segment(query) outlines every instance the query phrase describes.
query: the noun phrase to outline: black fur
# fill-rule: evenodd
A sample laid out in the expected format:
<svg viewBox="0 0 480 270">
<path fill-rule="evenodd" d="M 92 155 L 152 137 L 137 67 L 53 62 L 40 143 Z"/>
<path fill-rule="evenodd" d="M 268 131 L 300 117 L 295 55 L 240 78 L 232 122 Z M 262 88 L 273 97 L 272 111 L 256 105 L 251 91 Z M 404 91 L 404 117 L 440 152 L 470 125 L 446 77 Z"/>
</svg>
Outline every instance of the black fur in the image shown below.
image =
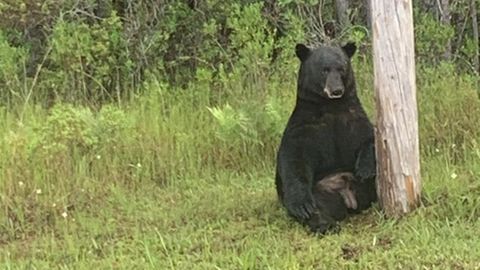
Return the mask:
<svg viewBox="0 0 480 270">
<path fill-rule="evenodd" d="M 300 44 L 296 46 L 296 53 L 301 61 L 299 74 L 296 105 L 284 132 L 277 157 L 276 185 L 278 195 L 289 214 L 301 222 L 308 225 L 312 231 L 322 233 L 336 226 L 336 221 L 344 219 L 349 212 L 357 212 L 369 207 L 376 200 L 375 183 L 375 161 L 373 128 L 357 96 L 354 76 L 349 59 L 357 48 L 350 43 L 343 47 L 330 47 L 324 46 L 312 49 Z M 325 192 L 315 189 L 316 183 L 328 175 L 337 172 L 352 172 L 357 179 L 351 186 L 358 204 L 357 209 L 353 210 L 347 208 L 340 194 Z"/>
</svg>

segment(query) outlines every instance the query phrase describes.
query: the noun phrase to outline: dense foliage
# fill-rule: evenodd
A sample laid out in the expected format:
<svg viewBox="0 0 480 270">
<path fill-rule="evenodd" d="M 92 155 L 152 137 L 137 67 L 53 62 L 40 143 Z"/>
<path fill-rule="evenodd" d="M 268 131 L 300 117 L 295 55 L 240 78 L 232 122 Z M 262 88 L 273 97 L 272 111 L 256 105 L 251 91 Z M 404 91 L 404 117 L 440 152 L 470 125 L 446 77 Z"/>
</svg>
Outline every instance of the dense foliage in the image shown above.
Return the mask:
<svg viewBox="0 0 480 270">
<path fill-rule="evenodd" d="M 130 97 L 141 91 L 141 84 L 153 76 L 176 87 L 188 87 L 189 83 L 197 84 L 200 79 L 212 85 L 224 84 L 226 80 L 259 81 L 269 77 L 274 73 L 280 74 L 289 67 L 292 53 L 292 45 L 296 42 L 306 41 L 311 44 L 353 40 L 365 48 L 364 53 L 369 56 L 370 38 L 368 9 L 363 1 L 350 1 L 349 9 L 344 11 L 348 24 L 336 23 L 335 1 L 244 0 L 240 1 L 198 0 L 181 1 L 161 0 L 124 1 L 112 0 L 49 1 L 13 0 L 0 3 L 0 86 L 3 90 L 0 94 L 0 105 L 21 104 L 33 100 L 49 106 L 56 100 L 97 105 Z M 438 64 L 448 51 L 448 60 L 452 61 L 463 71 L 475 74 L 474 59 L 478 59 L 478 40 L 474 40 L 470 15 L 472 6 L 469 1 L 457 0 L 450 3 L 448 25 L 441 20 L 442 11 L 435 1 L 416 1 L 415 26 L 417 57 L 419 63 Z"/>
</svg>

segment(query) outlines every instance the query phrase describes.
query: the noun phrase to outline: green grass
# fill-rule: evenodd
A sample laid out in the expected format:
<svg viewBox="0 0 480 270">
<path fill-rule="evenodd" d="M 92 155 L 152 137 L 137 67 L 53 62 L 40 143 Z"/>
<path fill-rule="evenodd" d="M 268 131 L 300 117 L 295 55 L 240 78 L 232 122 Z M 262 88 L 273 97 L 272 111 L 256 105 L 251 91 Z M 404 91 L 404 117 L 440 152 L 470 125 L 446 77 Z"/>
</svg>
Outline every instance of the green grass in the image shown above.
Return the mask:
<svg viewBox="0 0 480 270">
<path fill-rule="evenodd" d="M 98 111 L 60 104 L 49 111 L 32 105 L 10 109 L 0 108 L 0 269 L 476 269 L 480 268 L 480 244 L 477 238 L 480 227 L 480 131 L 477 126 L 480 118 L 480 104 L 471 78 L 453 74 L 449 66 L 419 70 L 418 82 L 423 193 L 423 206 L 400 220 L 385 219 L 377 205 L 364 213 L 345 220 L 340 233 L 323 236 L 312 235 L 305 228 L 288 218 L 276 199 L 273 177 L 275 153 L 282 129 L 294 102 L 294 77 L 287 82 L 269 81 L 261 92 L 253 85 L 242 85 L 240 98 L 222 87 L 194 86 L 187 90 L 175 89 L 156 83 L 147 84 L 144 94 L 121 106 L 107 106 Z M 357 76 L 361 97 L 372 116 L 371 71 L 366 68 Z"/>
</svg>

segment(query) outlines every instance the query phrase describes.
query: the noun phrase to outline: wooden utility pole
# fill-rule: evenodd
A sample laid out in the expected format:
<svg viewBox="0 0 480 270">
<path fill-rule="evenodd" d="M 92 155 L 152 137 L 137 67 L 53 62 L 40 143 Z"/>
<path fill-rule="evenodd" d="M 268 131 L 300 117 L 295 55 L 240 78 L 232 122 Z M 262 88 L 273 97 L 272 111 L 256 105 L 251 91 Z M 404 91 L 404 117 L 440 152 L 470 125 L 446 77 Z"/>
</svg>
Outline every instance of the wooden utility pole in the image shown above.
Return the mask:
<svg viewBox="0 0 480 270">
<path fill-rule="evenodd" d="M 377 191 L 381 205 L 387 215 L 393 217 L 398 217 L 411 211 L 419 205 L 421 189 L 416 92 L 415 76 L 414 43 L 412 7 L 412 0 L 396 0 L 392 1 L 378 0 L 371 0 L 375 86 L 377 118 L 376 141 L 377 171 Z"/>
</svg>

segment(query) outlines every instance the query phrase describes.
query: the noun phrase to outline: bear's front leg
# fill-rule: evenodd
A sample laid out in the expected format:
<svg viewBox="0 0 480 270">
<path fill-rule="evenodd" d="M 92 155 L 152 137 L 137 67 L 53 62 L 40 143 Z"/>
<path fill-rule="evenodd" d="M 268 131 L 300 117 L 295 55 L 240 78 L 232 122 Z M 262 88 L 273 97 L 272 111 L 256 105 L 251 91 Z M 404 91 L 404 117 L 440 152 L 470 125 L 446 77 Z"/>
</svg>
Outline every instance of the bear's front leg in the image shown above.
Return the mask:
<svg viewBox="0 0 480 270">
<path fill-rule="evenodd" d="M 304 222 L 309 219 L 313 214 L 315 209 L 315 205 L 312 194 L 310 185 L 309 185 L 308 181 L 294 180 L 283 184 L 284 186 L 284 193 L 283 202 L 289 214 L 300 221 Z"/>
</svg>

